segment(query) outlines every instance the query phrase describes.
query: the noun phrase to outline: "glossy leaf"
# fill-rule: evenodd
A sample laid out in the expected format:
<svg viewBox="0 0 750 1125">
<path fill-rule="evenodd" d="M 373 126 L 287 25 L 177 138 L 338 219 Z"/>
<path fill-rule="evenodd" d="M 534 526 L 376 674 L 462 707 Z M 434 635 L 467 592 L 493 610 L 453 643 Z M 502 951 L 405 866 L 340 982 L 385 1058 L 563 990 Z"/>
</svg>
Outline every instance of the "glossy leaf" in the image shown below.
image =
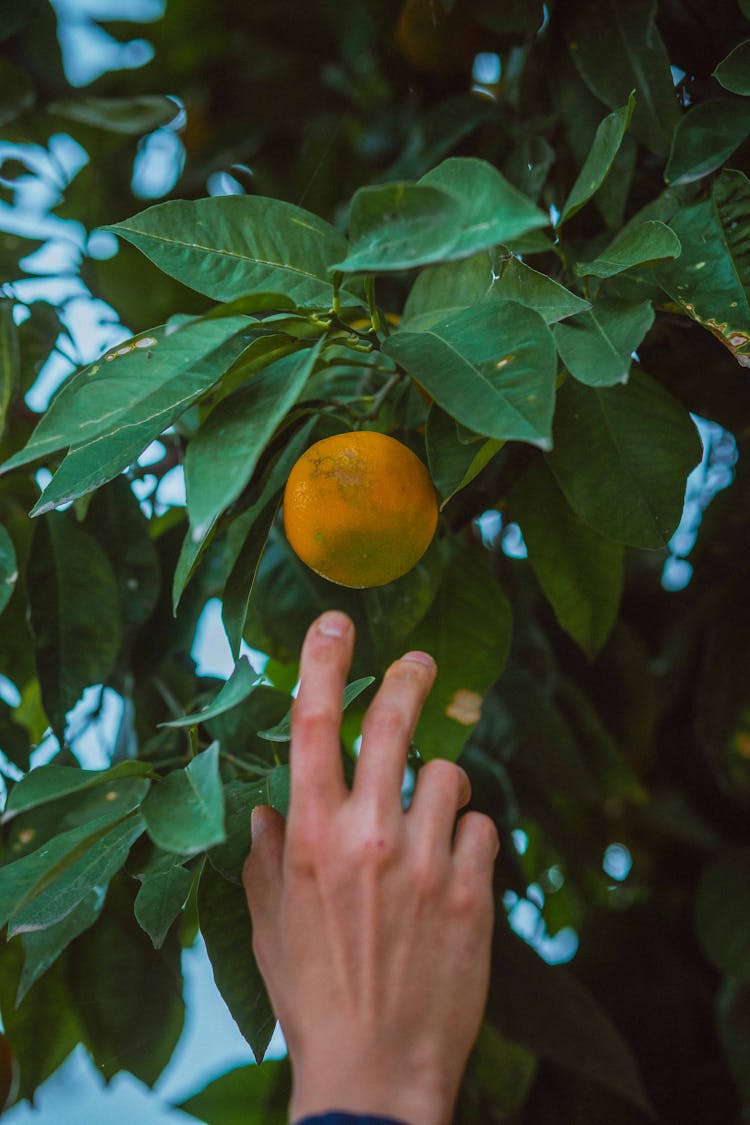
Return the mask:
<svg viewBox="0 0 750 1125">
<path fill-rule="evenodd" d="M 331 226 L 308 211 L 280 200 L 253 196 L 220 196 L 192 201 L 179 200 L 158 204 L 127 220 L 107 228 L 133 244 L 164 272 L 214 300 L 227 301 L 254 291 L 279 291 L 300 306 L 331 306 L 334 291 L 327 271 L 346 251 L 345 239 Z"/>
<path fill-rule="evenodd" d="M 97 887 L 103 895 L 110 879 L 124 864 L 131 846 L 144 830 L 144 825 L 139 813 L 133 813 L 111 827 L 97 839 L 89 840 L 84 853 L 60 874 L 49 872 L 42 882 L 41 888 L 35 891 L 33 898 L 17 908 L 9 919 L 8 935 L 38 930 L 54 924 L 65 918 Z M 19 865 L 26 861 L 18 860 Z M 141 795 L 145 790 L 145 782 Z"/>
<path fill-rule="evenodd" d="M 58 101 L 49 106 L 50 112 L 70 120 L 118 134 L 138 136 L 168 125 L 180 111 L 177 103 L 169 98 L 155 95 L 143 95 L 130 98 L 114 98 L 90 96 Z"/>
<path fill-rule="evenodd" d="M 686 477 L 700 460 L 702 449 L 693 423 L 684 408 L 655 381 L 640 371 L 633 372 L 627 386 L 600 389 L 585 386 L 568 378 L 557 396 L 553 451 L 547 455 L 549 465 L 573 510 L 583 521 L 605 537 L 634 546 L 649 548 L 665 547 L 681 519 Z"/>
<path fill-rule="evenodd" d="M 669 66 L 669 58 L 655 22 L 657 7 L 656 0 L 604 0 L 593 7 L 587 0 L 576 0 L 567 23 L 568 47 L 574 62 L 585 82 L 596 96 L 613 109 L 624 101 L 634 89 L 636 102 L 632 122 L 632 131 L 656 155 L 665 156 L 669 148 L 672 132 L 680 117 Z"/>
<path fill-rule="evenodd" d="M 101 439 L 105 447 L 99 454 L 101 461 L 111 458 L 113 447 L 128 447 L 129 430 L 137 426 L 147 434 L 139 451 L 220 377 L 225 367 L 217 370 L 211 355 L 249 324 L 245 318 L 229 318 L 188 324 L 170 333 L 162 326 L 107 351 L 101 359 L 78 372 L 61 390 L 39 423 L 27 445 L 2 466 L 3 473 L 70 446 L 76 448 Z M 227 366 L 247 344 L 247 340 L 239 338 Z"/>
<path fill-rule="evenodd" d="M 621 145 L 632 116 L 635 105 L 635 98 L 631 93 L 626 104 L 607 116 L 598 127 L 589 153 L 563 207 L 559 222 L 560 225 L 577 213 L 599 189 L 612 169 L 614 160 Z"/>
<path fill-rule="evenodd" d="M 18 577 L 18 565 L 13 541 L 5 528 L 0 524 L 0 613 L 6 607 L 14 591 Z"/>
<path fill-rule="evenodd" d="M 251 847 L 251 812 L 255 806 L 268 803 L 269 789 L 267 777 L 256 781 L 229 781 L 224 789 L 226 829 L 226 841 L 210 849 L 207 854 L 209 862 L 218 873 L 231 882 L 241 884 L 243 866 Z"/>
<path fill-rule="evenodd" d="M 436 660 L 438 668 L 437 679 L 423 710 L 413 738 L 423 758 L 443 757 L 456 760 L 480 716 L 483 698 L 493 681 L 501 674 L 510 642 L 511 620 L 510 606 L 502 590 L 487 568 L 483 556 L 476 550 L 456 546 L 446 550 L 446 567 L 441 584 L 427 613 L 413 631 L 401 643 L 430 653 Z"/>
<path fill-rule="evenodd" d="M 609 386 L 627 381 L 631 365 L 632 354 L 638 347 L 654 322 L 654 312 L 650 302 L 633 303 L 611 300 L 598 300 L 591 310 L 555 327 L 554 336 L 557 349 L 567 369 L 581 382 L 591 386 Z"/>
<path fill-rule="evenodd" d="M 121 895 L 114 904 L 108 901 L 107 908 L 96 924 L 85 932 L 71 948 L 68 976 L 72 984 L 74 1006 L 84 1027 L 84 1041 L 89 1044 L 93 1063 L 107 1082 L 122 1070 L 149 1086 L 155 1083 L 172 1055 L 182 1031 L 185 1011 L 180 961 L 181 949 L 176 939 L 169 937 L 161 949 L 155 950 L 132 916 L 130 900 Z"/>
<path fill-rule="evenodd" d="M 143 805 L 142 812 L 150 837 L 163 850 L 187 856 L 195 854 L 225 840 L 223 795 L 219 767 L 219 748 L 216 742 L 195 756 L 186 768 L 172 771 L 151 792 Z"/>
<path fill-rule="evenodd" d="M 383 350 L 401 364 L 443 409 L 475 432 L 500 440 L 514 438 L 544 445 L 549 443 L 553 407 L 556 362 L 552 337 L 542 318 L 532 311 L 512 302 L 482 304 L 444 318 L 422 332 L 405 329 L 395 333 L 384 342 Z"/>
<path fill-rule="evenodd" d="M 152 769 L 148 762 L 135 760 L 122 762 L 106 770 L 94 770 L 51 764 L 43 765 L 34 769 L 12 786 L 1 818 L 5 823 L 14 816 L 59 798 L 84 791 L 100 785 L 108 785 L 124 777 L 144 777 L 151 773 Z"/>
<path fill-rule="evenodd" d="M 504 265 L 499 278 L 492 285 L 489 297 L 514 301 L 537 312 L 548 325 L 585 311 L 590 308 L 590 302 L 575 294 L 545 274 L 535 270 L 512 256 Z"/>
<path fill-rule="evenodd" d="M 576 271 L 579 275 L 609 278 L 631 268 L 667 259 L 678 258 L 681 252 L 681 244 L 675 232 L 664 223 L 657 221 L 646 221 L 639 225 L 628 229 L 614 239 L 607 249 L 599 253 L 593 261 L 576 263 Z"/>
<path fill-rule="evenodd" d="M 336 263 L 336 268 L 345 272 L 398 270 L 449 257 L 455 238 L 455 232 L 461 221 L 460 205 L 451 195 L 430 186 L 406 182 L 361 188 L 352 201 L 349 233 L 351 248 L 344 259 Z"/>
<path fill-rule="evenodd" d="M 67 715 L 87 686 L 105 682 L 118 653 L 121 631 L 117 586 L 108 558 L 99 544 L 66 514 L 54 513 L 38 523 L 34 534 L 28 567 L 30 622 L 34 637 L 35 658 L 44 707 L 56 736 L 62 741 Z"/>
<path fill-rule="evenodd" d="M 361 189 L 354 197 L 350 221 L 351 252 L 335 267 L 349 272 L 391 270 L 462 258 L 547 224 L 548 218 L 515 189 L 489 164 L 475 158 L 450 158 L 428 173 L 418 183 L 393 184 Z"/>
<path fill-rule="evenodd" d="M 0 439 L 6 427 L 10 403 L 16 394 L 19 386 L 21 364 L 18 331 L 13 315 L 13 302 L 6 299 L 0 299 Z"/>
<path fill-rule="evenodd" d="M 699 103 L 691 107 L 679 123 L 675 131 L 669 158 L 664 174 L 665 182 L 678 185 L 689 183 L 710 174 L 722 165 L 740 145 L 750 132 L 750 103 L 735 99 L 722 98 Z"/>
<path fill-rule="evenodd" d="M 750 848 L 735 848 L 722 851 L 703 871 L 695 899 L 695 924 L 697 937 L 706 955 L 715 966 L 723 972 L 743 979 L 750 979 Z"/>
<path fill-rule="evenodd" d="M 187 899 L 193 880 L 193 874 L 181 865 L 181 857 L 168 854 L 158 853 L 142 874 L 140 887 L 134 903 L 134 914 L 139 924 L 148 935 L 156 949 L 161 948 L 168 932 Z"/>
<path fill-rule="evenodd" d="M 258 736 L 272 742 L 288 742 L 291 738 L 291 709 L 274 728 L 258 731 Z M 344 688 L 343 699 L 343 710 L 347 709 L 376 679 L 372 676 L 366 676 L 350 683 Z"/>
<path fill-rule="evenodd" d="M 750 95 L 750 38 L 735 47 L 717 66 L 713 72 L 713 76 L 718 80 L 723 87 L 731 92 L 742 95 Z"/>
<path fill-rule="evenodd" d="M 478 439 L 468 444 L 458 440 L 456 421 L 439 407 L 434 404 L 429 409 L 425 430 L 426 446 L 431 479 L 443 501 L 442 508 L 452 496 L 470 483 L 482 470 L 502 447 L 504 443 L 495 439 Z"/>
<path fill-rule="evenodd" d="M 512 490 L 510 501 L 513 517 L 520 525 L 529 554 L 530 563 L 561 627 L 566 630 L 591 658 L 598 653 L 610 632 L 616 618 L 623 586 L 623 547 L 604 538 L 586 525 L 575 515 L 544 462 L 540 458 Z"/>
<path fill-rule="evenodd" d="M 257 673 L 246 656 L 241 656 L 232 673 L 211 704 L 207 704 L 201 710 L 161 724 L 165 727 L 184 727 L 194 725 L 219 715 L 243 703 L 258 685 L 263 682 L 263 676 Z"/>
<path fill-rule="evenodd" d="M 128 481 L 123 477 L 118 477 L 96 492 L 89 505 L 84 528 L 95 536 L 109 558 L 117 583 L 124 641 L 130 642 L 139 629 L 149 618 L 157 603 L 161 579 L 158 555 L 149 533 L 148 521 Z"/>
<path fill-rule="evenodd" d="M 200 925 L 217 986 L 241 1032 L 249 1044 L 257 1061 L 261 1062 L 272 1036 L 276 1021 L 259 971 L 252 952 L 252 928 L 244 889 L 226 880 L 208 865 L 204 870 L 198 893 Z"/>
<path fill-rule="evenodd" d="M 299 397 L 320 355 L 320 344 L 312 348 L 283 358 L 265 368 L 251 379 L 247 387 L 221 402 L 210 414 L 189 445 L 185 463 L 187 502 L 192 534 L 203 535 L 225 508 L 239 496 L 250 479 L 260 456 L 276 428 Z"/>
<path fill-rule="evenodd" d="M 221 1121 L 222 1125 L 286 1125 L 288 1118 L 286 1105 L 288 1101 L 289 1065 L 287 1060 L 266 1059 L 263 1066 L 251 1065 L 237 1067 L 220 1076 L 185 1101 L 180 1103 L 176 1108 L 203 1122 L 216 1122 Z"/>
<path fill-rule="evenodd" d="M 669 223 L 682 242 L 682 253 L 677 262 L 663 264 L 654 270 L 657 281 L 685 313 L 710 331 L 731 351 L 738 363 L 745 367 L 750 366 L 750 259 L 744 235 L 750 216 L 750 181 L 741 171 L 723 171 L 714 183 L 711 197 L 680 209 Z"/>
<path fill-rule="evenodd" d="M 31 987 L 52 965 L 67 946 L 95 922 L 104 906 L 107 883 L 94 886 L 71 911 L 58 921 L 41 929 L 23 933 L 21 939 L 24 950 L 24 963 L 15 1002 L 20 1004 Z"/>
<path fill-rule="evenodd" d="M 451 257 L 465 257 L 503 242 L 515 239 L 549 224 L 548 216 L 519 192 L 490 164 L 485 161 L 469 157 L 453 157 L 444 161 L 421 178 L 420 184 L 437 188 L 453 196 L 461 207 L 461 223 Z"/>
</svg>

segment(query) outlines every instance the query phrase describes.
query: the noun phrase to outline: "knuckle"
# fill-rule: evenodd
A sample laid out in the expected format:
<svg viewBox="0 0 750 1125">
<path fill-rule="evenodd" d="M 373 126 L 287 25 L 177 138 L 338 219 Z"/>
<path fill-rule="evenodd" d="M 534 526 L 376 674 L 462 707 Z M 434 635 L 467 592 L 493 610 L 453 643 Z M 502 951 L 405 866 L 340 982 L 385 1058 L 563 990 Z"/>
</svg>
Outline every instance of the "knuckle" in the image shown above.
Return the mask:
<svg viewBox="0 0 750 1125">
<path fill-rule="evenodd" d="M 462 918 L 479 918 L 489 910 L 491 911 L 492 899 L 490 888 L 473 879 L 463 878 L 454 881 L 450 896 L 450 906 L 454 916 Z"/>
<path fill-rule="evenodd" d="M 399 844 L 395 835 L 386 830 L 373 829 L 363 833 L 356 842 L 354 847 L 355 855 L 355 861 L 365 866 L 378 869 L 388 868 L 397 860 L 399 853 Z"/>
<path fill-rule="evenodd" d="M 402 734 L 406 726 L 405 718 L 399 709 L 390 705 L 381 705 L 370 709 L 363 725 L 363 729 L 369 737 L 382 738 L 386 739 Z"/>
<path fill-rule="evenodd" d="M 447 873 L 431 854 L 417 858 L 413 870 L 413 882 L 416 894 L 422 901 L 434 899 L 438 897 L 444 885 Z"/>
<path fill-rule="evenodd" d="M 307 704 L 302 701 L 295 701 L 292 710 L 292 729 L 296 734 L 306 738 L 315 736 L 321 733 L 328 732 L 332 728 L 338 728 L 340 717 L 339 713 L 332 707 L 318 704 Z"/>
</svg>

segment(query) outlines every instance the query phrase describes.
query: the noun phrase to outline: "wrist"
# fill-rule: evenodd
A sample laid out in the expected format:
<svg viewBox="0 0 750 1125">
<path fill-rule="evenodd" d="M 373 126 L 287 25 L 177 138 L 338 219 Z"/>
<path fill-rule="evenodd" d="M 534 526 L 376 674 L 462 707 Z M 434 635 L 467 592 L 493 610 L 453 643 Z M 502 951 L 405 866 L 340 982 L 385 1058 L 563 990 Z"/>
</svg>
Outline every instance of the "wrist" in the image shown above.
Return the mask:
<svg viewBox="0 0 750 1125">
<path fill-rule="evenodd" d="M 393 1118 L 406 1125 L 450 1125 L 457 1090 L 446 1089 L 445 1077 L 431 1070 L 424 1071 L 405 1065 L 390 1066 L 385 1060 L 369 1057 L 362 1060 L 341 1049 L 331 1057 L 306 1058 L 303 1063 L 292 1057 L 293 1080 L 290 1107 L 291 1123 L 299 1122 L 306 1117 L 336 1111 Z"/>
</svg>

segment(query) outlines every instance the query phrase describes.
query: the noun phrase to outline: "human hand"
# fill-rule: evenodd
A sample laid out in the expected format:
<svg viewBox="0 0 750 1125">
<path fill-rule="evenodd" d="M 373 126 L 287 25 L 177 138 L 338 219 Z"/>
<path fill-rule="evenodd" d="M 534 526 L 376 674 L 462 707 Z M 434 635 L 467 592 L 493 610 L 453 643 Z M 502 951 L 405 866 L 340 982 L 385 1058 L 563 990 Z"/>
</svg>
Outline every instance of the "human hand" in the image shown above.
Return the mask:
<svg viewBox="0 0 750 1125">
<path fill-rule="evenodd" d="M 293 1072 L 291 1120 L 333 1109 L 398 1117 L 414 1125 L 447 1125 L 468 1056 L 479 1029 L 488 990 L 493 909 L 492 872 L 499 845 L 492 819 L 476 812 L 465 813 L 454 832 L 456 812 L 470 800 L 469 778 L 458 765 L 436 758 L 421 769 L 410 809 L 404 813 L 400 796 L 407 752 L 422 707 L 435 679 L 435 663 L 425 653 L 410 653 L 391 665 L 366 715 L 352 790 L 347 789 L 342 770 L 339 735 L 343 690 L 353 654 L 354 627 L 346 615 L 330 611 L 317 620 L 308 631 L 302 651 L 300 688 L 292 709 L 291 798 L 288 821 L 266 805 L 253 810 L 251 851 L 242 874 L 253 925 L 253 949 L 287 1041 Z"/>
</svg>

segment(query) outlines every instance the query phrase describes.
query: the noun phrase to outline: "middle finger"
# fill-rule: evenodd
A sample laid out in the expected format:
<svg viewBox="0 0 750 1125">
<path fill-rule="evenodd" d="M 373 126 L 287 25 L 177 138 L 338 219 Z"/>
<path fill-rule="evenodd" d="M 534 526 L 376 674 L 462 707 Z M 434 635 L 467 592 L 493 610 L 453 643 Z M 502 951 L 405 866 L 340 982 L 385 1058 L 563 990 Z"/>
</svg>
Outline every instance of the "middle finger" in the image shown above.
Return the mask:
<svg viewBox="0 0 750 1125">
<path fill-rule="evenodd" d="M 401 811 L 401 791 L 407 754 L 422 707 L 435 679 L 436 671 L 435 663 L 427 653 L 411 652 L 397 661 L 389 668 L 377 693 L 367 712 L 363 725 L 361 749 L 356 767 L 353 794 L 356 799 L 377 807 L 382 811 L 395 810 Z"/>
</svg>

